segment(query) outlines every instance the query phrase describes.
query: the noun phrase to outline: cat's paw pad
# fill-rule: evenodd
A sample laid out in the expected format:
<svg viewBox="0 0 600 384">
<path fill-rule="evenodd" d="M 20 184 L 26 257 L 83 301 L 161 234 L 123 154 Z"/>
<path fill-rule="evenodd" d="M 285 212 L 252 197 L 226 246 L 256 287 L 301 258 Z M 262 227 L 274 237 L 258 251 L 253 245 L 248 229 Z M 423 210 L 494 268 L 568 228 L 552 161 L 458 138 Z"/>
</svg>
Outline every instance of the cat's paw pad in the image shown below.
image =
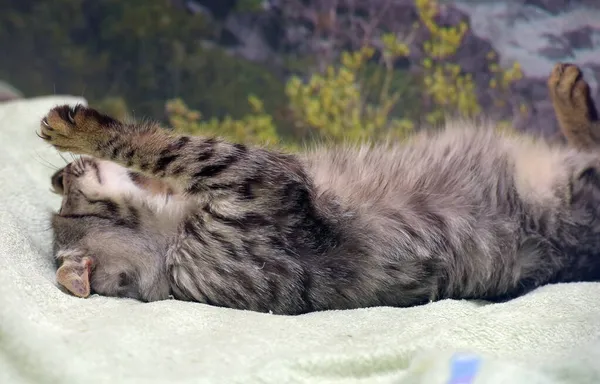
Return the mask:
<svg viewBox="0 0 600 384">
<path fill-rule="evenodd" d="M 90 153 L 93 145 L 101 136 L 106 127 L 114 122 L 114 120 L 101 114 L 95 110 L 81 105 L 72 106 L 66 105 L 62 105 L 51 109 L 45 117 L 40 121 L 40 130 L 38 136 L 61 151 L 68 151 L 78 153 Z"/>
<path fill-rule="evenodd" d="M 567 63 L 559 63 L 555 65 L 547 83 L 557 113 L 561 116 L 572 119 L 591 119 L 593 111 L 593 102 L 590 95 L 590 87 L 584 79 L 581 71 L 576 65 Z"/>
</svg>

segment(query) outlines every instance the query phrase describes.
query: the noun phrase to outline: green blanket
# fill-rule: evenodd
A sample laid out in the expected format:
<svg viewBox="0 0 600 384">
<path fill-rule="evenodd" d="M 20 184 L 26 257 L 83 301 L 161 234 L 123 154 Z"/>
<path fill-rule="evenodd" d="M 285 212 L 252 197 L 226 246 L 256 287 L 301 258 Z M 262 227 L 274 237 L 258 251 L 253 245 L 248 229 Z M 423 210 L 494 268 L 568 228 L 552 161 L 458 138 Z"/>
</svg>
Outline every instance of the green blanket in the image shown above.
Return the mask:
<svg viewBox="0 0 600 384">
<path fill-rule="evenodd" d="M 59 198 L 49 192 L 52 167 L 65 164 L 58 154 L 34 135 L 41 117 L 56 104 L 84 102 L 78 98 L 54 96 L 0 104 L 0 305 L 0 383 L 281 383 L 585 383 L 600 383 L 600 283 L 565 284 L 543 287 L 521 298 L 502 304 L 447 300 L 412 308 L 379 308 L 326 312 L 290 317 L 233 310 L 171 300 L 146 304 L 130 300 L 93 296 L 86 300 L 66 295 L 56 287 L 51 259 L 51 234 L 48 220 L 50 212 L 59 206 Z"/>
</svg>

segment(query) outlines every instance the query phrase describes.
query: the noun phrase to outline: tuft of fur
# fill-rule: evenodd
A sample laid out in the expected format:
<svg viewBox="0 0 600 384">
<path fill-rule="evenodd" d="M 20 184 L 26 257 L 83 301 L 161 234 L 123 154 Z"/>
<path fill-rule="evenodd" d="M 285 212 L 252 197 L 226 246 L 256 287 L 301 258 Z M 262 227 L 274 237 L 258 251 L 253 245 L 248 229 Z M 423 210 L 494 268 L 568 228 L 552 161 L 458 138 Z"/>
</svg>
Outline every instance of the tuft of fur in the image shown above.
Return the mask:
<svg viewBox="0 0 600 384">
<path fill-rule="evenodd" d="M 87 155 L 56 173 L 52 178 L 56 192 L 63 195 L 61 210 L 52 219 L 59 270 L 65 281 L 58 281 L 73 293 L 85 297 L 90 293 L 79 287 L 89 278 L 89 292 L 152 301 L 173 297 L 227 307 L 280 314 L 298 314 L 312 311 L 379 306 L 410 306 L 445 298 L 501 300 L 518 296 L 547 283 L 600 280 L 600 159 L 600 154 L 520 136 L 507 136 L 489 127 L 454 121 L 439 132 L 422 133 L 404 143 L 321 148 L 294 155 L 207 138 L 176 135 L 153 124 L 124 124 L 87 107 L 56 106 L 42 121 L 40 136 L 59 149 Z"/>
</svg>

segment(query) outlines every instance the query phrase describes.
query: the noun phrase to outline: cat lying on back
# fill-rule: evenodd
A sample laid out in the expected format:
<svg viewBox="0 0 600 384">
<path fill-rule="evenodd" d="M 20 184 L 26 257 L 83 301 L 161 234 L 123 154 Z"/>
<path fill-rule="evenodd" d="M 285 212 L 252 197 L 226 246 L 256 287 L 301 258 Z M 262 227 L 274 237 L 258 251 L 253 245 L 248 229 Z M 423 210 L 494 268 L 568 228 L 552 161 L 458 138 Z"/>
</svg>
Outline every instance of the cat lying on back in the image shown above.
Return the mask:
<svg viewBox="0 0 600 384">
<path fill-rule="evenodd" d="M 76 296 L 87 297 L 92 293 L 154 301 L 170 297 L 241 309 L 286 314 L 374 306 L 411 306 L 443 298 L 500 300 L 515 297 L 546 283 L 600 280 L 600 155 L 571 147 L 553 146 L 530 138 L 503 135 L 490 128 L 453 124 L 440 133 L 420 133 L 406 143 L 390 146 L 323 148 L 296 156 L 211 138 L 177 135 L 150 124 L 124 124 L 89 108 L 61 106 L 52 109 L 42 121 L 40 137 L 61 151 L 93 156 L 74 161 L 52 177 L 53 188 L 64 197 L 59 212 L 52 217 L 58 283 Z M 548 82 L 561 126 L 567 137 L 576 125 L 574 144 L 589 143 L 595 110 L 588 89 L 576 66 L 558 65 Z"/>
</svg>

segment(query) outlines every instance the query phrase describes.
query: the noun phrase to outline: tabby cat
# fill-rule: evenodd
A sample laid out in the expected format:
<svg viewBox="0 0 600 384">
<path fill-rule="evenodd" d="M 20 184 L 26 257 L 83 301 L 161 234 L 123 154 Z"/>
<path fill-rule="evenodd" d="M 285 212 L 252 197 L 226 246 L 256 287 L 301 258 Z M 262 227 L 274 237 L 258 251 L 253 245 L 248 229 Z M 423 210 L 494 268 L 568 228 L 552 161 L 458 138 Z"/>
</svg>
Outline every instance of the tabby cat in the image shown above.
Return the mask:
<svg viewBox="0 0 600 384">
<path fill-rule="evenodd" d="M 453 122 L 440 132 L 419 133 L 405 143 L 322 148 L 295 155 L 224 141 L 217 138 L 177 135 L 152 123 L 123 123 L 84 106 L 56 106 L 42 119 L 40 137 L 59 150 L 84 155 L 53 175 L 51 184 L 62 197 L 61 210 L 52 217 L 58 283 L 75 296 L 86 297 L 92 293 L 151 301 L 173 298 L 233 308 L 281 314 L 300 314 L 312 311 L 379 306 L 411 306 L 445 298 L 500 300 L 510 299 L 547 283 L 600 280 L 600 154 L 592 152 L 599 132 L 596 111 L 590 99 L 589 90 L 577 66 L 562 64 L 555 67 L 548 84 L 562 130 L 573 145 L 552 145 L 530 137 L 501 134 L 490 127 L 464 122 Z"/>
</svg>

